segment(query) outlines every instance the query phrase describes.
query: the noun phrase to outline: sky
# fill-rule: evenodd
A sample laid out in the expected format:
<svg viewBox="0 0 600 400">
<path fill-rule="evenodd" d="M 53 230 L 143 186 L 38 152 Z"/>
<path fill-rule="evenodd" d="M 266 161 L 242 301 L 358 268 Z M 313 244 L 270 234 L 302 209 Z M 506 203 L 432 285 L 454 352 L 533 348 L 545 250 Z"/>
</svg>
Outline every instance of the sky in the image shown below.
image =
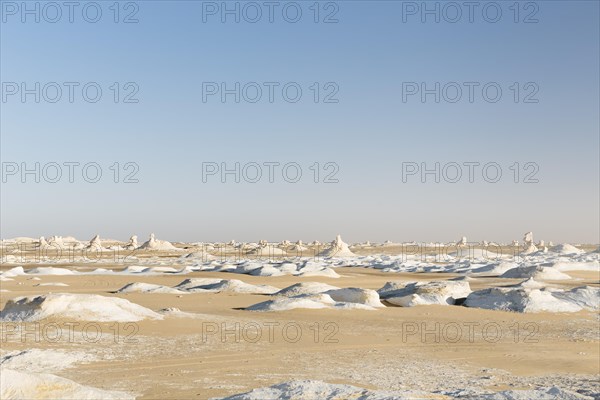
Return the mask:
<svg viewBox="0 0 600 400">
<path fill-rule="evenodd" d="M 599 186 L 600 7 L 598 1 L 476 2 L 469 9 L 464 2 L 338 1 L 255 2 L 243 1 L 120 1 L 75 2 L 71 9 L 62 2 L 1 1 L 0 37 L 0 132 L 2 179 L 0 194 L 0 237 L 72 235 L 84 240 L 95 235 L 125 240 L 133 234 L 177 241 L 331 240 L 338 232 L 347 241 L 451 241 L 466 235 L 469 241 L 521 239 L 524 232 L 533 231 L 536 240 L 578 243 L 600 243 Z"/>
</svg>

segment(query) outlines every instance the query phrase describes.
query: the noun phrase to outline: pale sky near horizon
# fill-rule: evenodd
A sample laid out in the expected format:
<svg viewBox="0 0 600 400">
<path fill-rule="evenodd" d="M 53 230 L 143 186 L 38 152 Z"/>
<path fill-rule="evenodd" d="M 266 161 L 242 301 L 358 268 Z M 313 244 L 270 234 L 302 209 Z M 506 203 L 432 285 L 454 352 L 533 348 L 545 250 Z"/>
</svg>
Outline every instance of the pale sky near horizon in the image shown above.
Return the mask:
<svg viewBox="0 0 600 400">
<path fill-rule="evenodd" d="M 346 241 L 449 241 L 461 238 L 507 242 L 533 230 L 536 240 L 578 243 L 600 243 L 600 57 L 600 7 L 598 1 L 549 1 L 527 2 L 476 2 L 471 21 L 465 7 L 460 17 L 444 2 L 426 1 L 432 9 L 440 4 L 440 23 L 421 9 L 423 2 L 381 1 L 318 1 L 274 2 L 272 24 L 263 2 L 227 2 L 228 7 L 240 7 L 240 23 L 234 14 L 221 13 L 224 2 L 181 1 L 95 2 L 78 2 L 70 23 L 68 8 L 54 9 L 43 2 L 1 1 L 0 48 L 0 116 L 2 176 L 0 199 L 0 237 L 67 235 L 89 240 L 94 234 L 124 240 L 134 233 L 142 239 L 153 231 L 157 238 L 178 241 L 331 240 L 339 232 Z M 233 175 L 202 175 L 222 163 L 230 169 L 240 162 L 239 184 Z M 402 175 L 423 164 L 430 169 L 440 162 L 439 184 L 433 175 Z M 40 8 L 39 22 L 20 7 Z M 39 184 L 35 172 L 21 176 L 23 167 L 33 169 L 39 163 Z M 467 163 L 479 163 L 470 182 Z M 268 182 L 269 164 L 275 169 L 274 182 Z M 84 163 L 92 166 L 85 178 L 80 171 Z M 91 102 L 98 86 L 103 92 L 96 103 Z M 294 184 L 295 166 L 301 168 L 302 176 Z M 253 184 L 257 164 L 263 177 Z M 452 184 L 458 164 L 463 176 Z M 73 182 L 68 182 L 69 162 L 74 170 Z M 263 13 L 254 24 L 256 4 Z M 239 103 L 232 91 L 239 81 Z M 292 102 L 298 87 L 303 91 L 297 102 Z M 62 176 L 53 184 L 57 164 Z M 103 173 L 93 184 L 95 167 Z M 229 91 L 222 101 L 220 83 Z M 281 167 L 287 163 L 290 170 L 282 177 Z M 497 167 L 503 175 L 493 184 Z M 259 86 L 263 96 L 253 103 Z M 455 103 L 457 86 L 463 95 Z"/>
</svg>

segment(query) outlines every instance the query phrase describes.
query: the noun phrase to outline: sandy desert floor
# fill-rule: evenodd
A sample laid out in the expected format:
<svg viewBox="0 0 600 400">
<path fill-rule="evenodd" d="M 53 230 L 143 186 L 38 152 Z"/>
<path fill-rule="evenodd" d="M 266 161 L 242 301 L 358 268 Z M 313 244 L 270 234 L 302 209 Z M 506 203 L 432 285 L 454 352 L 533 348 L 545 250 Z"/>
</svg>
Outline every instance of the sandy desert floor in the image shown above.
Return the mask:
<svg viewBox="0 0 600 400">
<path fill-rule="evenodd" d="M 600 321 L 598 312 L 587 309 L 576 312 L 539 312 L 525 313 L 436 304 L 401 307 L 383 301 L 385 306 L 377 309 L 296 309 L 267 312 L 248 311 L 243 308 L 272 299 L 270 294 L 252 294 L 229 291 L 218 292 L 164 293 L 148 292 L 114 293 L 128 284 L 136 282 L 174 287 L 185 280 L 194 278 L 237 279 L 252 285 L 267 285 L 282 289 L 300 282 L 318 282 L 342 288 L 353 287 L 378 290 L 388 282 L 445 281 L 464 276 L 460 273 L 390 272 L 355 266 L 339 266 L 334 269 L 340 277 L 314 276 L 257 276 L 210 271 L 190 271 L 184 274 L 164 273 L 62 275 L 50 273 L 7 275 L 18 264 L 27 269 L 36 267 L 73 268 L 73 263 L 6 263 L 1 267 L 7 278 L 0 281 L 0 308 L 4 309 L 10 299 L 54 293 L 92 294 L 122 298 L 160 314 L 163 318 L 134 321 L 93 321 L 56 314 L 42 320 L 27 322 L 2 320 L 1 356 L 4 366 L 28 372 L 51 373 L 89 387 L 124 393 L 140 399 L 197 399 L 220 398 L 292 380 L 313 380 L 379 390 L 412 392 L 407 398 L 425 398 L 466 397 L 508 390 L 556 387 L 600 399 Z M 551 285 L 567 290 L 580 286 L 600 287 L 600 272 L 591 270 L 564 271 L 571 278 L 551 281 Z M 469 281 L 471 290 L 518 285 L 523 279 L 501 278 L 493 275 L 479 275 Z M 106 262 L 101 265 L 77 265 L 82 272 L 100 267 L 118 272 L 125 265 Z M 180 268 L 173 257 L 160 257 L 160 266 Z M 73 362 L 61 360 L 66 353 L 74 356 Z"/>
</svg>

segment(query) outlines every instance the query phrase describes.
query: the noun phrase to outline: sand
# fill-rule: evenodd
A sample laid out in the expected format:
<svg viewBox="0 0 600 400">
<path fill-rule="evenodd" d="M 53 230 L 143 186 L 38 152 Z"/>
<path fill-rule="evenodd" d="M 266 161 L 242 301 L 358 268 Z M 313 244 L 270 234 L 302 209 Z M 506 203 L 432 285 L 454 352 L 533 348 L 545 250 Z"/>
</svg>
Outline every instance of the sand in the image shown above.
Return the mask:
<svg viewBox="0 0 600 400">
<path fill-rule="evenodd" d="M 8 302 L 17 298 L 44 296 L 61 307 L 28 306 L 37 317 L 24 323 L 14 316 L 0 323 L 3 356 L 37 351 L 0 367 L 13 382 L 61 382 L 74 394 L 102 393 L 101 398 L 176 399 L 205 399 L 231 396 L 256 390 L 255 394 L 275 393 L 277 398 L 292 393 L 352 393 L 414 395 L 438 398 L 488 394 L 505 398 L 568 398 L 570 392 L 580 391 L 579 395 L 599 395 L 600 357 L 598 311 L 592 307 L 596 300 L 594 289 L 599 288 L 600 275 L 588 253 L 566 256 L 554 254 L 516 260 L 514 264 L 473 260 L 443 261 L 438 263 L 404 260 L 389 249 L 385 255 L 354 249 L 357 258 L 338 260 L 202 260 L 177 255 L 156 257 L 157 251 L 138 253 L 134 262 L 59 263 L 30 262 L 4 265 L 1 283 L 0 308 L 6 311 Z M 562 311 L 514 312 L 449 304 L 475 293 L 495 288 L 505 291 L 544 292 L 563 304 L 568 303 L 579 310 Z M 509 269 L 559 261 L 560 256 L 562 280 L 538 274 L 534 279 L 499 277 Z M 391 281 L 398 283 L 389 289 L 400 290 L 411 282 L 423 282 L 408 294 L 427 300 L 425 305 L 396 306 L 387 302 L 381 290 Z M 283 304 L 293 298 L 325 306 L 292 308 L 286 306 L 264 312 L 247 310 L 256 304 L 283 299 Z M 338 277 L 299 275 L 301 269 L 317 271 L 329 267 Z M 276 275 L 251 274 L 255 271 L 281 271 Z M 431 282 L 460 282 L 456 284 L 427 286 Z M 58 282 L 69 286 L 51 286 Z"/>
</svg>

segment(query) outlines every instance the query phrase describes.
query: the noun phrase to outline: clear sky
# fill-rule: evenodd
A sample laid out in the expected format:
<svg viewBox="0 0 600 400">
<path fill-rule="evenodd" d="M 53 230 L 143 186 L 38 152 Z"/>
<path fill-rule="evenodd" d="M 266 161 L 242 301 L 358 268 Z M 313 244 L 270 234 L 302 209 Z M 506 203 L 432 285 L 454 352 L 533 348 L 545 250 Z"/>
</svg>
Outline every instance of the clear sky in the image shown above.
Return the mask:
<svg viewBox="0 0 600 400">
<path fill-rule="evenodd" d="M 443 241 L 459 239 L 508 241 L 532 230 L 536 238 L 561 242 L 599 242 L 599 58 L 599 1 L 483 2 L 473 2 L 472 10 L 457 2 L 461 12 L 444 2 L 359 1 L 319 2 L 244 2 L 160 1 L 76 3 L 72 11 L 62 3 L 1 1 L 1 153 L 3 176 L 1 195 L 1 237 L 69 235 L 86 238 L 96 235 L 121 239 L 155 232 L 158 238 L 183 241 L 248 240 L 330 240 L 339 232 L 346 241 Z M 235 183 L 235 175 L 202 175 L 211 166 L 233 168 L 240 162 L 240 183 Z M 432 169 L 440 162 L 440 183 L 434 175 L 402 175 L 416 166 Z M 294 167 L 283 178 L 282 165 L 300 166 L 303 176 L 294 184 Z M 94 184 L 94 167 L 83 178 L 82 165 L 100 166 L 102 177 Z M 231 92 L 221 99 L 221 83 L 232 92 L 239 81 L 239 104 Z M 470 183 L 465 162 L 479 163 Z M 35 170 L 40 162 L 39 184 L 34 173 L 21 176 L 23 167 Z M 423 7 L 439 8 L 439 24 Z M 239 9 L 239 23 L 222 9 Z M 68 180 L 69 162 L 76 162 L 72 183 Z M 269 162 L 275 162 L 273 182 L 268 182 Z M 253 184 L 257 164 L 261 166 L 263 177 Z M 297 86 L 303 91 L 299 100 L 292 103 Z M 453 184 L 457 164 L 463 176 Z M 57 163 L 63 173 L 54 184 Z M 103 95 L 93 104 L 98 86 Z M 503 175 L 494 183 L 497 166 Z M 420 89 L 430 90 L 423 101 Z M 484 177 L 481 166 L 491 164 Z"/>
</svg>

